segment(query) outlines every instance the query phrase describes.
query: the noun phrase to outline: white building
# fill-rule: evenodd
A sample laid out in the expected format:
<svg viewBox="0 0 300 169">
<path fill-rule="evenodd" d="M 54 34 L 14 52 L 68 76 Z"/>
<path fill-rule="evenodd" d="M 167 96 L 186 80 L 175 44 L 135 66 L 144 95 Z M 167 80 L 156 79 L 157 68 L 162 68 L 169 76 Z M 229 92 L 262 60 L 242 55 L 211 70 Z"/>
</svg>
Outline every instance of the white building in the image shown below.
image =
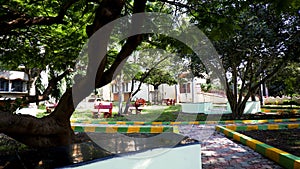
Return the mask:
<svg viewBox="0 0 300 169">
<path fill-rule="evenodd" d="M 27 94 L 28 92 L 27 82 L 29 81 L 28 76 L 26 73 L 19 71 L 0 71 L 0 95 L 2 99 L 4 98 L 8 98 L 12 99 L 19 98 Z M 35 93 L 29 93 L 33 95 Z M 33 91 L 35 90 L 31 90 L 29 91 Z"/>
<path fill-rule="evenodd" d="M 161 84 L 158 88 L 157 100 L 160 104 L 164 99 L 174 99 L 178 102 L 202 102 L 223 103 L 227 103 L 227 98 L 221 90 L 219 93 L 209 93 L 201 91 L 201 84 L 206 83 L 205 79 L 198 78 L 194 78 L 181 83 L 176 85 Z M 131 90 L 132 83 L 130 82 L 123 83 L 119 88 L 117 82 L 113 82 L 103 87 L 98 90 L 98 96 L 93 97 L 99 97 L 104 100 L 111 101 L 119 101 L 120 96 L 122 101 L 127 101 Z M 153 86 L 148 84 L 142 84 L 138 93 L 134 97 L 133 95 L 132 101 L 138 98 L 142 98 L 150 102 L 155 102 L 155 91 Z M 140 82 L 134 83 L 134 92 L 138 87 Z M 120 88 L 122 91 L 120 95 L 119 90 Z"/>
</svg>

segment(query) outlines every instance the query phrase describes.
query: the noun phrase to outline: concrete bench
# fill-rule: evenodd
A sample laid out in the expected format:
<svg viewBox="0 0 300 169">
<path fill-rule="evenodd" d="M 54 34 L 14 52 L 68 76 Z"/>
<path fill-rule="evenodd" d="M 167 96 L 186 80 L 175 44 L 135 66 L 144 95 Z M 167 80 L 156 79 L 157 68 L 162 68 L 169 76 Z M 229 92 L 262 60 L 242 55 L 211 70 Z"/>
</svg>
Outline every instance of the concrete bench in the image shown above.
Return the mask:
<svg viewBox="0 0 300 169">
<path fill-rule="evenodd" d="M 144 106 L 135 107 L 135 105 L 130 105 L 128 109 L 128 111 L 131 115 L 133 110 L 137 113 L 135 114 L 140 114 L 141 112 L 144 108 Z"/>
</svg>

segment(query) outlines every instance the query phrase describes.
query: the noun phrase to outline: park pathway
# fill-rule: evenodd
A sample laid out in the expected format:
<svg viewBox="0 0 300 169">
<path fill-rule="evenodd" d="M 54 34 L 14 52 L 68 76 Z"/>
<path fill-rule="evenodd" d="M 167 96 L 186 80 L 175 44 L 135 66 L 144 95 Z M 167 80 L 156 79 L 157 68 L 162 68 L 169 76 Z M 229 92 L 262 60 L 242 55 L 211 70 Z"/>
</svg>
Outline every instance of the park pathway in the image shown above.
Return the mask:
<svg viewBox="0 0 300 169">
<path fill-rule="evenodd" d="M 274 162 L 270 160 L 248 147 L 241 144 L 235 142 L 228 138 L 223 134 L 215 131 L 215 125 L 184 125 L 179 127 L 179 132 L 184 135 L 197 140 L 201 141 L 202 165 L 202 169 L 281 169 L 281 167 Z"/>
</svg>

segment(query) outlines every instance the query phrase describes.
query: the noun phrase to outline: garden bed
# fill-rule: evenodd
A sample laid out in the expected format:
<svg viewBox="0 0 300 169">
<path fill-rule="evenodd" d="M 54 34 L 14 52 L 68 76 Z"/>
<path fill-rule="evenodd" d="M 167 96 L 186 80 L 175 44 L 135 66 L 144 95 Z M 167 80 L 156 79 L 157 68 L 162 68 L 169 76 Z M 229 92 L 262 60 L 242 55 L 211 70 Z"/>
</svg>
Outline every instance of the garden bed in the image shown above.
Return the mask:
<svg viewBox="0 0 300 169">
<path fill-rule="evenodd" d="M 300 129 L 289 129 L 287 130 L 260 130 L 244 131 L 240 131 L 238 132 L 248 136 L 267 144 L 297 156 L 300 157 Z"/>
</svg>

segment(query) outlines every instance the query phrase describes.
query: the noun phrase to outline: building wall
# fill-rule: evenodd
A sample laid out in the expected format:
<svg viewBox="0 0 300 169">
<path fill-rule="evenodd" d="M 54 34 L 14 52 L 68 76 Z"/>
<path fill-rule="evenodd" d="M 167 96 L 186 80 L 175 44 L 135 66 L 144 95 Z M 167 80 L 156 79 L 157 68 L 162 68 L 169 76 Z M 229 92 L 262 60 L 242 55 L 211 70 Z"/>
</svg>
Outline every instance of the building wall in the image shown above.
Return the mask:
<svg viewBox="0 0 300 169">
<path fill-rule="evenodd" d="M 203 102 L 222 103 L 226 103 L 227 101 L 227 100 L 226 96 L 224 96 L 217 94 L 212 93 L 208 93 L 201 91 L 201 84 L 205 84 L 206 83 L 205 79 L 198 78 L 194 78 L 194 81 L 187 81 L 186 83 L 182 84 L 180 84 L 179 91 L 179 102 Z"/>
<path fill-rule="evenodd" d="M 182 85 L 174 85 L 170 86 L 166 84 L 160 85 L 158 89 L 158 100 L 159 104 L 163 99 L 176 99 L 177 102 L 205 102 L 222 103 L 226 103 L 227 99 L 226 97 L 217 94 L 207 93 L 201 91 L 201 83 L 205 83 L 205 80 L 195 78 L 193 82 L 188 80 L 185 85 L 186 89 L 182 90 Z M 117 86 L 113 86 L 116 84 L 112 83 L 101 88 L 100 97 L 101 98 L 108 101 L 114 101 L 119 102 L 119 94 L 117 90 Z M 140 90 L 131 100 L 135 100 L 139 98 L 143 98 L 147 101 L 154 102 L 154 86 L 146 84 L 142 84 Z M 122 95 L 122 101 L 126 101 L 129 96 L 129 92 L 131 88 L 131 84 L 130 82 L 121 89 L 126 91 Z M 134 89 L 135 91 L 140 83 L 134 83 Z"/>
<path fill-rule="evenodd" d="M 15 71 L 7 71 L 3 70 L 5 71 L 0 71 L 0 96 L 1 94 L 2 98 L 8 98 L 12 99 L 19 98 L 27 94 L 28 92 L 27 86 L 28 78 L 27 74 L 23 73 L 25 72 Z"/>
</svg>

